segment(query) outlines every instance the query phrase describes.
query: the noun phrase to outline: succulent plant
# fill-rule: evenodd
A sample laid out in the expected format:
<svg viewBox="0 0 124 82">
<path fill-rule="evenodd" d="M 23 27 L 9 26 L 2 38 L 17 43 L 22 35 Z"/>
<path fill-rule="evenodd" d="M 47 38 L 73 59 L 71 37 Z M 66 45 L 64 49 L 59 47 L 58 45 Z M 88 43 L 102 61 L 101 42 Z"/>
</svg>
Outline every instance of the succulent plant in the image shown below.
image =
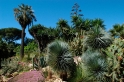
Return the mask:
<svg viewBox="0 0 124 82">
<path fill-rule="evenodd" d="M 112 45 L 105 50 L 105 51 L 108 56 L 109 68 L 109 72 L 107 76 L 110 78 L 112 77 L 112 81 L 114 82 L 119 81 L 121 82 L 122 79 L 122 82 L 124 81 L 124 50 L 123 52 L 124 46 L 124 41 L 123 40 L 119 38 L 115 38 Z"/>
<path fill-rule="evenodd" d="M 62 73 L 62 72 L 66 73 L 70 73 L 73 69 L 75 64 L 73 58 L 73 57 L 70 51 L 69 50 L 69 45 L 65 42 L 59 41 L 55 41 L 51 43 L 50 43 L 47 48 L 47 56 L 46 61 L 47 59 L 47 64 L 53 68 L 54 70 Z"/>
<path fill-rule="evenodd" d="M 72 41 L 71 43 L 70 41 L 71 50 L 73 54 L 77 56 L 81 56 L 83 52 L 84 47 L 83 44 L 84 46 L 83 41 L 83 35 L 79 35 L 79 33 Z"/>
<path fill-rule="evenodd" d="M 82 61 L 85 67 L 87 68 L 86 72 L 88 73 L 87 77 L 89 77 L 89 80 L 95 82 L 107 82 L 105 76 L 104 78 L 105 73 L 107 70 L 107 63 L 105 57 L 101 55 L 102 54 L 97 51 L 87 51 L 83 54 L 82 59 Z"/>
</svg>

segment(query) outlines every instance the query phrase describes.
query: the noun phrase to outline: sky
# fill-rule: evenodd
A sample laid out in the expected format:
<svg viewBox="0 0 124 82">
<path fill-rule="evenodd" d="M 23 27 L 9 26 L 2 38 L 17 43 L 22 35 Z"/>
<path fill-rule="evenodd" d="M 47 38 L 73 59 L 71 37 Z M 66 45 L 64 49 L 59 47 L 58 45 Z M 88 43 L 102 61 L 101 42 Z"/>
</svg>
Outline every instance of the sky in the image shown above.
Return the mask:
<svg viewBox="0 0 124 82">
<path fill-rule="evenodd" d="M 0 0 L 0 29 L 3 28 L 7 28 L 12 27 L 16 28 L 21 29 L 21 27 L 17 21 L 16 21 L 14 17 L 14 13 L 13 9 L 16 8 L 18 8 L 18 5 L 21 5 L 22 3 L 26 5 L 32 6 L 32 8 L 34 11 L 35 17 L 36 15 L 37 22 L 34 22 L 34 26 L 36 24 L 40 24 L 45 26 L 48 27 L 56 27 L 56 23 L 57 23 L 59 19 L 63 19 L 67 20 L 70 25 L 71 25 L 71 19 L 70 15 L 72 8 L 72 7 L 76 2 L 80 7 L 78 8 L 82 10 L 81 14 L 82 13 L 84 15 L 83 18 L 86 19 L 94 19 L 99 18 L 103 20 L 105 25 L 106 30 L 108 30 L 112 28 L 114 24 L 124 24 L 124 0 Z M 30 34 L 28 33 L 28 29 L 26 29 L 26 37 L 31 38 L 32 38 Z"/>
</svg>

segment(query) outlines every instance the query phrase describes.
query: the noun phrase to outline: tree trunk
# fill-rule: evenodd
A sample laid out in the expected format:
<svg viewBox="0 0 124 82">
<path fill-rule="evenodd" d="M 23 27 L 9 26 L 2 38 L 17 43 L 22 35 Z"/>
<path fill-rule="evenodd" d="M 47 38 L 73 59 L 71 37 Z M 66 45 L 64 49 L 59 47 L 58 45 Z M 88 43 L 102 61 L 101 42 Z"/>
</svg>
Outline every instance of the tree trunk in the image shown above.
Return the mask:
<svg viewBox="0 0 124 82">
<path fill-rule="evenodd" d="M 52 79 L 52 72 L 49 66 L 48 67 L 48 74 L 47 79 Z"/>
<path fill-rule="evenodd" d="M 39 55 L 40 57 L 41 51 L 41 46 L 40 41 L 37 41 L 38 45 Z"/>
<path fill-rule="evenodd" d="M 0 57 L 0 70 L 2 68 L 1 65 L 2 59 Z"/>
<path fill-rule="evenodd" d="M 24 55 L 24 43 L 25 31 L 25 27 L 22 27 L 21 40 L 21 48 L 20 52 L 21 60 L 23 59 Z"/>
<path fill-rule="evenodd" d="M 60 74 L 60 78 L 64 81 L 67 81 L 67 72 L 61 72 Z"/>
</svg>

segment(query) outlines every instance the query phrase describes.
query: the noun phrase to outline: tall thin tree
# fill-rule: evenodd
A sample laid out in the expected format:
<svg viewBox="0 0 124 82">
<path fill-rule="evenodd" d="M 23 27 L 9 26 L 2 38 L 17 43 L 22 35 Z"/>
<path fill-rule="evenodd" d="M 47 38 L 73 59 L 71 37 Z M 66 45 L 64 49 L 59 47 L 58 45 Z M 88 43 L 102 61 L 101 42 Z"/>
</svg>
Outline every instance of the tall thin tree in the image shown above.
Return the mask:
<svg viewBox="0 0 124 82">
<path fill-rule="evenodd" d="M 24 56 L 24 43 L 25 31 L 26 27 L 33 24 L 33 21 L 36 21 L 36 16 L 35 18 L 34 11 L 33 12 L 32 7 L 24 4 L 22 4 L 18 6 L 20 8 L 14 8 L 14 15 L 16 20 L 18 21 L 22 28 L 21 39 L 22 37 L 21 42 L 21 48 L 20 53 L 22 59 Z"/>
</svg>

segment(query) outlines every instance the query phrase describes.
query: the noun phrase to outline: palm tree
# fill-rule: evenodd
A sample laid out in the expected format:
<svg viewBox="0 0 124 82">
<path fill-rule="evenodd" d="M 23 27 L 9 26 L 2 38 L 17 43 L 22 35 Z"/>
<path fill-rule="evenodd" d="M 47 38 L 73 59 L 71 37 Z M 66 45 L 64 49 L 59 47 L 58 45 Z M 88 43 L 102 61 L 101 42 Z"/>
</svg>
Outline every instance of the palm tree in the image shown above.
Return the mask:
<svg viewBox="0 0 124 82">
<path fill-rule="evenodd" d="M 21 42 L 21 48 L 20 53 L 22 59 L 24 55 L 24 43 L 25 31 L 26 27 L 34 23 L 32 22 L 37 20 L 36 19 L 34 15 L 34 13 L 31 6 L 26 5 L 22 4 L 18 6 L 20 7 L 18 8 L 14 8 L 14 15 L 16 20 L 18 21 L 22 28 L 21 39 L 22 37 Z"/>
<path fill-rule="evenodd" d="M 82 24 L 82 29 L 88 31 L 90 30 L 91 26 L 91 20 L 87 19 L 85 19 Z"/>
<path fill-rule="evenodd" d="M 84 42 L 85 44 L 85 46 L 87 46 L 93 49 L 97 49 L 95 50 L 108 47 L 112 42 L 111 36 L 103 29 L 98 26 L 97 26 L 95 27 L 94 27 L 89 31 L 87 36 L 86 37 Z"/>
<path fill-rule="evenodd" d="M 102 19 L 98 18 L 96 19 L 91 21 L 91 26 L 93 27 L 98 26 L 104 29 L 105 29 L 105 25 L 103 24 L 104 22 Z"/>
<path fill-rule="evenodd" d="M 72 16 L 72 18 L 73 28 L 74 28 L 79 32 L 80 31 L 83 24 L 83 19 L 80 17 L 76 16 Z"/>
<path fill-rule="evenodd" d="M 124 24 L 120 25 L 121 24 L 115 24 L 114 26 L 113 24 L 113 29 L 109 30 L 109 31 L 113 37 L 117 37 L 124 38 Z"/>
<path fill-rule="evenodd" d="M 63 19 L 60 19 L 57 23 L 57 27 L 60 32 L 60 37 L 65 38 L 63 39 L 67 41 L 69 37 L 68 37 L 70 29 L 70 26 L 69 26 L 67 21 Z"/>
</svg>

